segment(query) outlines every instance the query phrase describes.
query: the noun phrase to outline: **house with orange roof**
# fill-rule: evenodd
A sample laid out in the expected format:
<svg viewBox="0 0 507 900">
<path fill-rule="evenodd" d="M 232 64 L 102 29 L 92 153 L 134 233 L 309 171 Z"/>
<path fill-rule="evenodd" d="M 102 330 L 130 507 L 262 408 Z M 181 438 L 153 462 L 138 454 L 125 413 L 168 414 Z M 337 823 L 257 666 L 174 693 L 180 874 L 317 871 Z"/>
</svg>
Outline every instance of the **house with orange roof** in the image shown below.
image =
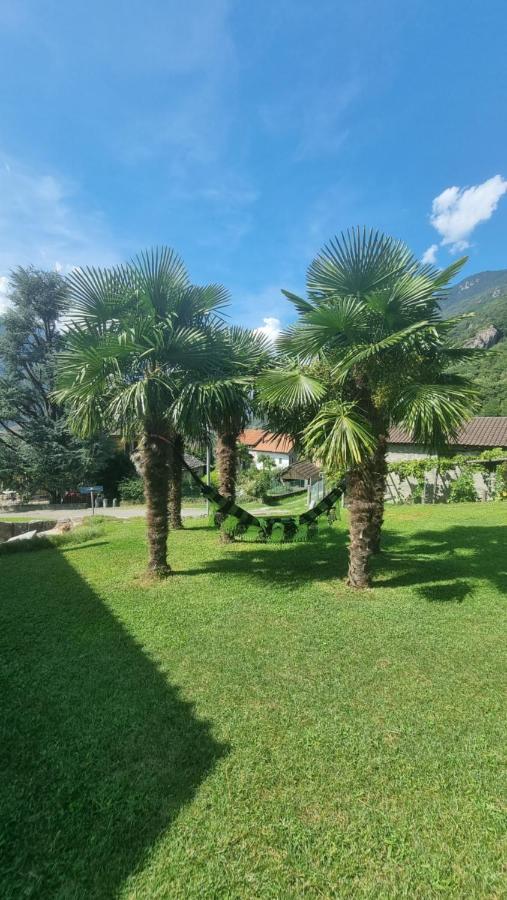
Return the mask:
<svg viewBox="0 0 507 900">
<path fill-rule="evenodd" d="M 293 463 L 296 459 L 293 440 L 287 435 L 276 435 L 263 429 L 249 428 L 242 432 L 239 437 L 239 442 L 247 447 L 256 467 L 260 469 L 265 459 L 271 459 L 277 468 L 284 469 Z"/>
</svg>

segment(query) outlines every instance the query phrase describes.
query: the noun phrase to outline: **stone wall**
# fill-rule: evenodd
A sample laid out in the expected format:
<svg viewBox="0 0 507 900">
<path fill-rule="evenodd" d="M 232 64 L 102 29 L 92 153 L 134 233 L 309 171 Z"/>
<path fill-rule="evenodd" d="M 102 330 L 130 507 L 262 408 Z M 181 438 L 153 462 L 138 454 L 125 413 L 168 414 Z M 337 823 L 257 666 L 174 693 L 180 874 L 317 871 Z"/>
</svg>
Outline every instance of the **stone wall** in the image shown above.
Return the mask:
<svg viewBox="0 0 507 900">
<path fill-rule="evenodd" d="M 0 543 L 7 541 L 11 538 L 30 531 L 43 532 L 53 529 L 55 525 L 55 521 L 45 520 L 37 520 L 29 522 L 0 522 Z"/>
</svg>

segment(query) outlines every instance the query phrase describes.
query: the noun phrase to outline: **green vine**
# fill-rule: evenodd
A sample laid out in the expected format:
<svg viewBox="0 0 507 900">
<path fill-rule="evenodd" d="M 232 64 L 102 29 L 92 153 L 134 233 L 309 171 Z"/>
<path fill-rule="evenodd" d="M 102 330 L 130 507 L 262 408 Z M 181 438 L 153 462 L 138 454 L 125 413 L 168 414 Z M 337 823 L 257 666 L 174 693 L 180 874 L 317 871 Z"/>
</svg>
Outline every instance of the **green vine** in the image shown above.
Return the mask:
<svg viewBox="0 0 507 900">
<path fill-rule="evenodd" d="M 472 458 L 461 454 L 452 456 L 419 458 L 388 463 L 388 472 L 397 475 L 402 482 L 408 479 L 415 479 L 417 483 L 412 489 L 410 498 L 407 498 L 409 502 L 420 502 L 424 491 L 425 477 L 427 472 L 436 469 L 438 475 L 445 477 L 450 471 L 458 469 L 460 473 L 458 477 L 467 483 L 468 489 L 473 482 L 473 474 L 482 474 L 491 493 L 492 489 L 492 469 L 486 463 L 505 457 L 506 453 L 502 448 L 494 448 L 482 452 L 477 459 L 484 460 L 484 465 L 478 464 L 476 457 L 472 466 Z M 496 481 L 495 496 L 499 499 L 507 499 L 507 464 L 498 466 Z"/>
</svg>

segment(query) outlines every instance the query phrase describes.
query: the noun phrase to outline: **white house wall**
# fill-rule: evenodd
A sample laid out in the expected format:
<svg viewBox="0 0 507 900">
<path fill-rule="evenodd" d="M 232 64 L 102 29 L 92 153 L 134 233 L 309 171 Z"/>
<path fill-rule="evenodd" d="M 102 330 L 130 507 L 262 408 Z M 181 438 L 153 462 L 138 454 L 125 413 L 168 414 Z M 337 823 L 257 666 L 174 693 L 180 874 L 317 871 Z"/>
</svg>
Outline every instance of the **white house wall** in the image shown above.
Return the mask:
<svg viewBox="0 0 507 900">
<path fill-rule="evenodd" d="M 263 461 L 269 458 L 274 462 L 276 468 L 283 469 L 289 466 L 294 460 L 293 454 L 291 454 L 276 452 L 249 450 L 250 455 L 257 469 L 262 469 Z"/>
</svg>

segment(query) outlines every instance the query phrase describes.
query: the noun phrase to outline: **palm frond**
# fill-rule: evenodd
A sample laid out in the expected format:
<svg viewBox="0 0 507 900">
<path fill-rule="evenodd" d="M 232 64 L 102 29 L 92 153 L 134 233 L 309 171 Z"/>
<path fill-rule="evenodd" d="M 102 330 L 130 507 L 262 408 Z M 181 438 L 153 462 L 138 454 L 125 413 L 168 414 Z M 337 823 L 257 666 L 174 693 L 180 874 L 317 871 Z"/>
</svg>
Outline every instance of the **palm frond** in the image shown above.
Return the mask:
<svg viewBox="0 0 507 900">
<path fill-rule="evenodd" d="M 375 437 L 367 420 L 361 413 L 355 403 L 333 400 L 324 404 L 310 424 L 306 428 L 304 434 L 305 447 L 312 457 L 323 464 L 326 469 L 337 470 L 359 464 L 372 452 L 375 446 Z"/>
<path fill-rule="evenodd" d="M 224 363 L 228 370 L 238 370 L 254 373 L 267 366 L 273 355 L 273 344 L 267 335 L 252 330 L 238 325 L 231 325 L 225 330 L 225 339 L 227 346 L 224 355 Z"/>
<path fill-rule="evenodd" d="M 128 273 L 130 283 L 135 286 L 135 292 L 139 302 L 148 314 L 163 316 L 167 315 L 171 308 L 170 299 L 180 296 L 182 292 L 190 288 L 190 283 L 187 271 L 182 260 L 174 250 L 168 247 L 157 247 L 147 251 L 143 251 L 134 258 L 126 268 Z"/>
<path fill-rule="evenodd" d="M 134 301 L 133 291 L 129 287 L 129 278 L 127 266 L 120 265 L 109 269 L 86 267 L 73 269 L 66 278 L 71 306 L 70 314 L 74 324 L 91 324 L 101 329 L 108 323 L 124 314 Z"/>
<path fill-rule="evenodd" d="M 359 344 L 354 347 L 341 358 L 333 369 L 333 373 L 341 379 L 345 378 L 352 368 L 401 346 L 405 345 L 406 349 L 410 349 L 412 340 L 416 334 L 433 329 L 433 323 L 423 320 L 407 327 L 378 341 L 367 344 Z"/>
<path fill-rule="evenodd" d="M 283 289 L 282 288 L 282 292 L 286 297 L 296 308 L 300 313 L 304 313 L 309 312 L 314 309 L 314 305 L 310 302 L 287 290 Z"/>
<path fill-rule="evenodd" d="M 221 322 L 222 312 L 230 303 L 230 292 L 221 284 L 209 284 L 207 285 L 192 285 L 181 291 L 176 305 L 178 316 L 181 321 L 195 321 L 207 318 L 212 314 L 217 318 L 217 324 Z"/>
<path fill-rule="evenodd" d="M 458 259 L 445 268 L 440 270 L 435 270 L 433 277 L 434 286 L 437 291 L 447 287 L 452 280 L 461 270 L 468 260 L 467 255 Z"/>
<path fill-rule="evenodd" d="M 414 441 L 432 449 L 439 449 L 455 437 L 459 429 L 471 416 L 478 397 L 478 392 L 468 380 L 462 377 L 449 375 L 441 377 L 438 382 L 429 384 L 419 383 L 410 384 L 402 388 L 393 409 L 393 417 L 396 422 L 407 429 Z"/>
<path fill-rule="evenodd" d="M 337 297 L 333 302 L 315 307 L 301 317 L 300 321 L 286 331 L 281 338 L 278 344 L 280 348 L 297 355 L 314 356 L 325 348 L 330 348 L 360 340 L 364 337 L 367 325 L 367 310 L 365 304 L 353 297 Z"/>
<path fill-rule="evenodd" d="M 198 438 L 207 432 L 217 429 L 222 430 L 241 431 L 247 424 L 251 405 L 248 379 L 239 377 L 227 377 L 223 378 L 212 378 L 206 381 L 189 382 L 183 386 L 170 411 L 171 418 L 175 425 L 186 433 Z"/>
<path fill-rule="evenodd" d="M 365 295 L 385 285 L 401 272 L 414 265 L 415 261 L 410 251 L 402 242 L 389 237 L 377 231 L 357 227 L 341 234 L 331 240 L 309 266 L 307 277 L 307 286 L 310 299 L 316 304 L 331 296 Z"/>
<path fill-rule="evenodd" d="M 292 408 L 305 405 L 319 400 L 325 395 L 326 389 L 318 380 L 303 372 L 298 368 L 290 370 L 277 369 L 266 372 L 257 379 L 257 385 L 262 402 L 269 405 L 277 404 L 287 408 Z"/>
</svg>

